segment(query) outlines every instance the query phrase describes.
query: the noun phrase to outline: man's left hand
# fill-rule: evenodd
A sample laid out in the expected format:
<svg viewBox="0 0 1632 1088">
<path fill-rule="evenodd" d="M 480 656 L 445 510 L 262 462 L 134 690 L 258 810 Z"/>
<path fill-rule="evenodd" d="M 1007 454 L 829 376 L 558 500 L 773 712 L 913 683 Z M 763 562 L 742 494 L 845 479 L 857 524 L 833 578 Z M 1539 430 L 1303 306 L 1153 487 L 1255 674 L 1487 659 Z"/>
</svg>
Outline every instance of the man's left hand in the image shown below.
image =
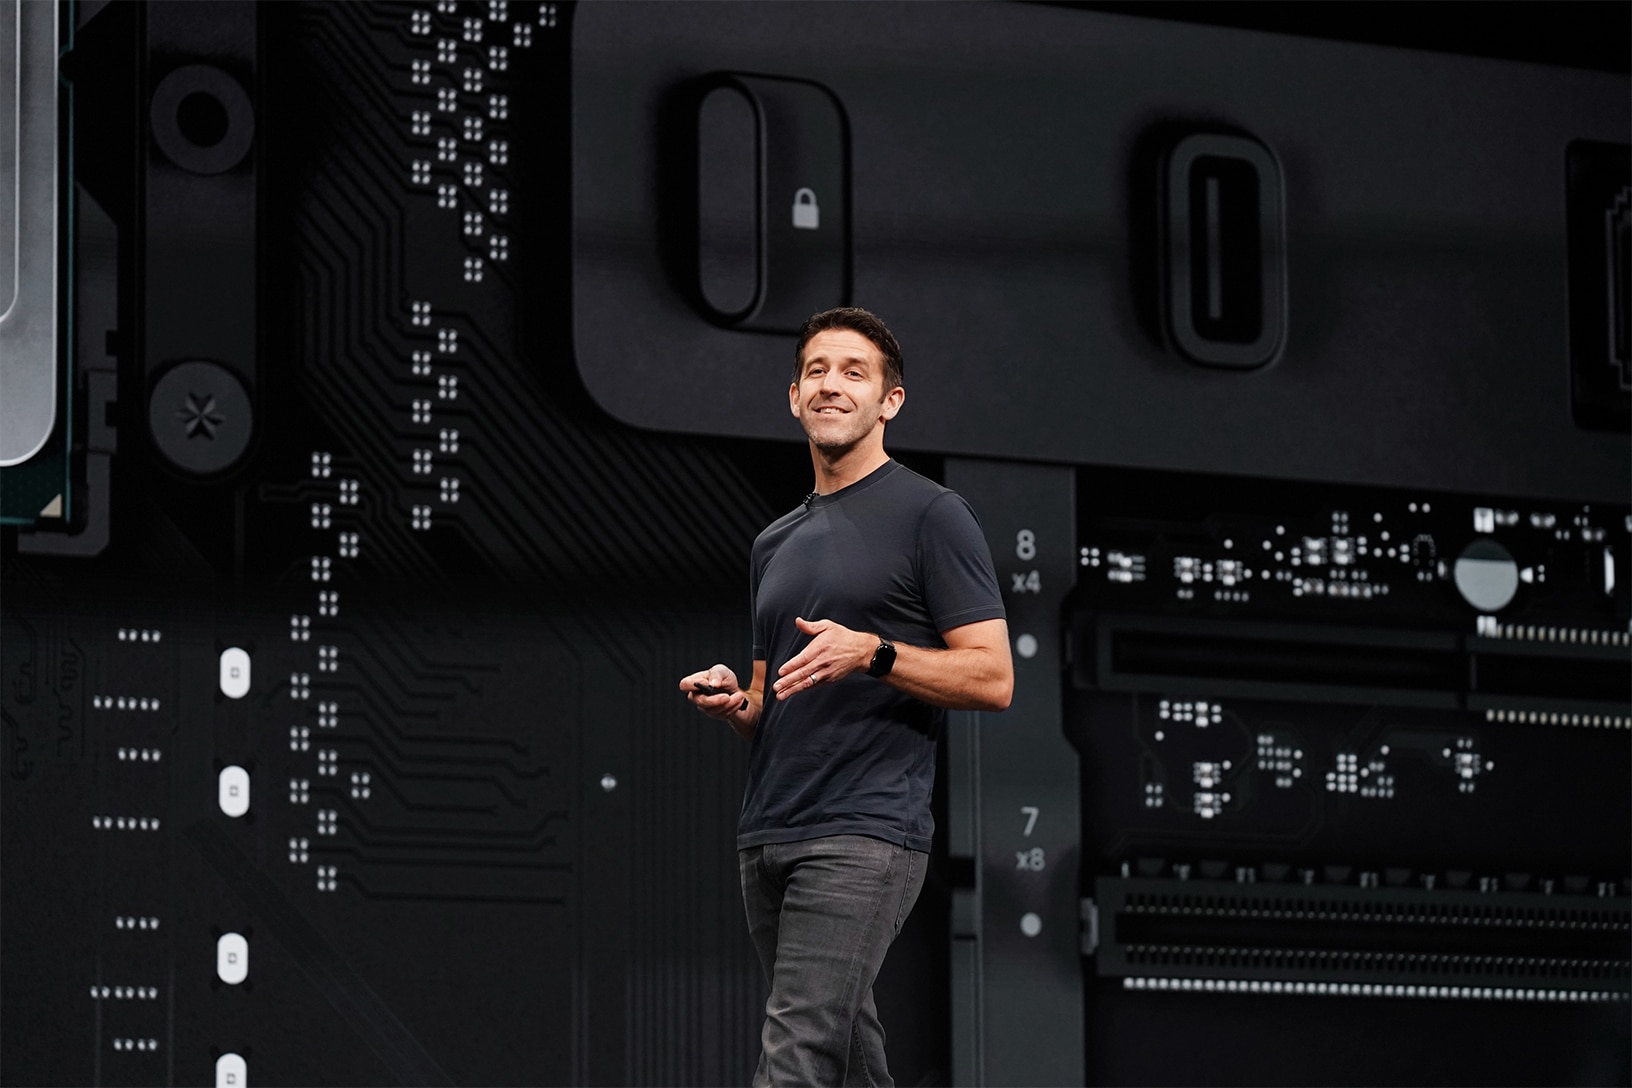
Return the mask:
<svg viewBox="0 0 1632 1088">
<path fill-rule="evenodd" d="M 864 671 L 869 667 L 879 641 L 877 636 L 851 630 L 835 622 L 824 619 L 808 621 L 799 616 L 794 622 L 802 633 L 812 636 L 811 642 L 798 654 L 780 667 L 773 691 L 777 699 L 785 699 L 821 684 L 836 682 L 856 671 Z"/>
</svg>

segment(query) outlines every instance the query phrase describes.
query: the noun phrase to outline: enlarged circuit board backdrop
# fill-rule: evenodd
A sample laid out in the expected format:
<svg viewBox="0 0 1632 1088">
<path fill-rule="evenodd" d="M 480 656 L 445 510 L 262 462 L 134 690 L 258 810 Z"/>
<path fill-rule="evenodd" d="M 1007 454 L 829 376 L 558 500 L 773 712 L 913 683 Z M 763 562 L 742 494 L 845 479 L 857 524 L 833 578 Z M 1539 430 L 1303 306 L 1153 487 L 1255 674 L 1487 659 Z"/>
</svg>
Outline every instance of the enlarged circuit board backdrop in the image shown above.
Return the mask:
<svg viewBox="0 0 1632 1088">
<path fill-rule="evenodd" d="M 880 312 L 906 345 L 908 401 L 887 442 L 899 460 L 965 494 L 983 522 L 1008 605 L 1018 692 L 1004 715 L 953 714 L 941 754 L 930 879 L 876 987 L 898 1084 L 1626 1083 L 1632 1079 L 1632 484 L 1627 61 L 1625 6 L 1562 9 L 1559 51 L 1486 24 L 1443 38 L 1366 17 L 1199 13 L 1190 5 L 560 3 L 512 0 L 380 3 L 0 0 L 0 238 L 0 1082 L 8 1084 L 728 1084 L 752 1075 L 766 991 L 743 921 L 733 836 L 749 749 L 676 695 L 678 677 L 719 660 L 748 672 L 747 553 L 756 533 L 807 493 L 809 455 L 783 404 L 800 320 L 848 302 Z"/>
</svg>

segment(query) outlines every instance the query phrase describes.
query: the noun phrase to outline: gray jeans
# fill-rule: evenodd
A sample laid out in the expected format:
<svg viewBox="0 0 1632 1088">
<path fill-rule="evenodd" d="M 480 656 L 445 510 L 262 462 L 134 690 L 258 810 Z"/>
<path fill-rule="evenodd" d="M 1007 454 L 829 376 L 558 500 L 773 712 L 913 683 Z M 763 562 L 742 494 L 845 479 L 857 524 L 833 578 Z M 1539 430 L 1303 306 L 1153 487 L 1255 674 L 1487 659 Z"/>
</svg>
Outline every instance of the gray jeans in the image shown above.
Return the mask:
<svg viewBox="0 0 1632 1088">
<path fill-rule="evenodd" d="M 748 926 L 770 987 L 762 1036 L 762 1050 L 753 1085 L 891 1085 L 872 987 L 887 952 L 916 901 L 924 881 L 928 855 L 866 836 L 846 835 L 741 850 L 738 854 Z"/>
</svg>

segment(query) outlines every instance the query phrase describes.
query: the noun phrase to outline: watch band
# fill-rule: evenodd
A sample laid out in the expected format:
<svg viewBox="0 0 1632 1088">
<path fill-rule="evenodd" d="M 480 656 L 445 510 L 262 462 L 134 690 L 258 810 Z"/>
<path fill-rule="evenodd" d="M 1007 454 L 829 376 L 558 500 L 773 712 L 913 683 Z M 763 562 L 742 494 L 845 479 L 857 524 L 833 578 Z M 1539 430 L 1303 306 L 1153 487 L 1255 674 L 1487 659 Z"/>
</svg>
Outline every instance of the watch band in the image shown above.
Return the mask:
<svg viewBox="0 0 1632 1088">
<path fill-rule="evenodd" d="M 893 667 L 896 657 L 896 647 L 888 640 L 880 637 L 880 641 L 867 671 L 869 677 L 880 678 L 888 674 Z"/>
</svg>

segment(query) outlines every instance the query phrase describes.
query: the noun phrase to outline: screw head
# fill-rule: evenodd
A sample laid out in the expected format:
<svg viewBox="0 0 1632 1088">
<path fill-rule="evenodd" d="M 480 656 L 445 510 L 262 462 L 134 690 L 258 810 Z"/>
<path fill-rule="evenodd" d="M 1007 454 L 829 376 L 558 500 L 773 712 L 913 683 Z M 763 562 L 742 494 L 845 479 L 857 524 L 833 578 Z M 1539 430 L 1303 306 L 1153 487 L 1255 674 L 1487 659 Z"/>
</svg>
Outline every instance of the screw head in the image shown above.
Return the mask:
<svg viewBox="0 0 1632 1088">
<path fill-rule="evenodd" d="M 232 467 L 247 449 L 253 426 L 253 410 L 248 392 L 233 373 L 215 362 L 196 360 L 178 364 L 167 371 L 154 386 L 149 401 L 149 425 L 156 447 L 173 466 L 195 475 L 209 475 Z"/>
</svg>

